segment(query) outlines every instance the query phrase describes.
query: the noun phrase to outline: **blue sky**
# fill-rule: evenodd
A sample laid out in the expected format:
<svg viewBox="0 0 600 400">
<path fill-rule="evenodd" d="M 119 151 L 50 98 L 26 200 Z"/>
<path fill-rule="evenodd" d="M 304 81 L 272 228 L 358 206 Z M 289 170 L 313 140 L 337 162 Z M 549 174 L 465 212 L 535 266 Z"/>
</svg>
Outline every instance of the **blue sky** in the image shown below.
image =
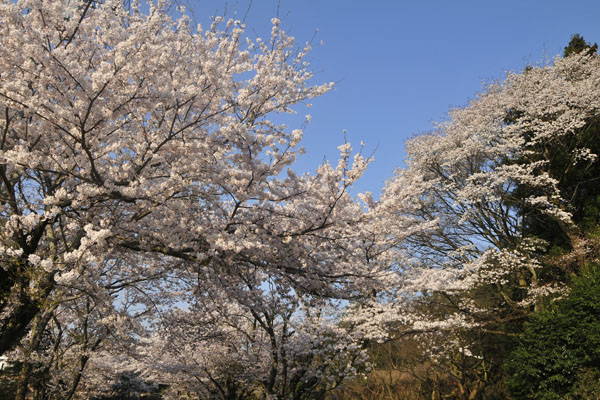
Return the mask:
<svg viewBox="0 0 600 400">
<path fill-rule="evenodd" d="M 405 158 L 404 142 L 416 134 L 433 129 L 433 122 L 442 121 L 450 108 L 463 106 L 482 88 L 482 84 L 503 77 L 506 70 L 522 70 L 527 64 L 541 63 L 562 52 L 572 34 L 579 33 L 589 42 L 600 42 L 600 1 L 594 0 L 519 0 L 502 1 L 482 0 L 413 1 L 371 0 L 254 0 L 246 22 L 248 32 L 266 37 L 270 29 L 270 19 L 277 15 L 278 5 L 282 27 L 302 43 L 311 39 L 317 28 L 316 42 L 323 41 L 324 45 L 315 47 L 310 56 L 313 71 L 318 72 L 315 82 L 337 81 L 334 91 L 314 101 L 310 109 L 297 109 L 300 114 L 311 113 L 312 121 L 306 129 L 303 144 L 308 152 L 297 161 L 297 171 L 313 171 L 324 158 L 335 161 L 338 153 L 337 146 L 343 142 L 343 129 L 356 149 L 363 140 L 366 154 L 375 151 L 375 159 L 366 174 L 356 186 L 354 191 L 370 191 L 377 195 L 384 183 Z M 244 15 L 250 1 L 190 0 L 197 21 L 207 26 L 210 15 L 222 14 L 227 3 L 228 16 Z"/>
</svg>

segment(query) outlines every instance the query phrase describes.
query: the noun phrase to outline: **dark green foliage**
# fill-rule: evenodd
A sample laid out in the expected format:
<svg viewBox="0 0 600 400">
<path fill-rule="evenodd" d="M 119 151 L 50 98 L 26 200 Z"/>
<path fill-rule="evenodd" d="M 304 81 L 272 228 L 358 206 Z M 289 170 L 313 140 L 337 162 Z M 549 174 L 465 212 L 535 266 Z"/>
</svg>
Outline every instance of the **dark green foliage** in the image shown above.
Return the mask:
<svg viewBox="0 0 600 400">
<path fill-rule="evenodd" d="M 525 329 L 521 337 L 520 343 L 506 363 L 507 379 L 507 386 L 514 399 L 525 399 L 546 400 L 572 398 L 595 398 L 582 395 L 587 391 L 593 394 L 598 390 L 598 382 L 591 381 L 585 382 L 591 377 L 600 377 L 600 268 L 595 266 L 575 280 L 574 287 L 566 298 L 558 301 L 546 310 L 535 315 Z"/>
<path fill-rule="evenodd" d="M 571 39 L 567 47 L 565 47 L 563 55 L 566 57 L 572 54 L 576 54 L 585 51 L 589 54 L 595 54 L 598 50 L 598 45 L 595 43 L 592 45 L 586 42 L 584 38 L 578 34 L 574 34 Z"/>
</svg>

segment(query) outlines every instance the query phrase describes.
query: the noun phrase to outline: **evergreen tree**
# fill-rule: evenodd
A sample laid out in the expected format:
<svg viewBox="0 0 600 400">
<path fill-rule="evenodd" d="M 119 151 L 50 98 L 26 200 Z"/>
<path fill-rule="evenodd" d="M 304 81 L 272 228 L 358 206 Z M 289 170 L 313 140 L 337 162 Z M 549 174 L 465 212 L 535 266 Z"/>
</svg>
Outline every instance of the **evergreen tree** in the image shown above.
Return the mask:
<svg viewBox="0 0 600 400">
<path fill-rule="evenodd" d="M 574 34 L 571 39 L 569 43 L 564 49 L 563 57 L 566 57 L 572 54 L 576 54 L 580 53 L 584 51 L 591 55 L 597 53 L 598 49 L 597 42 L 592 45 L 590 43 L 586 42 L 584 38 L 578 34 Z"/>
<path fill-rule="evenodd" d="M 600 268 L 595 266 L 581 277 L 577 279 L 572 290 L 566 298 L 557 302 L 544 311 L 537 314 L 526 327 L 519 344 L 506 363 L 506 368 L 508 373 L 507 384 L 513 399 L 557 400 L 567 398 L 592 399 L 600 387 L 600 311 Z"/>
</svg>

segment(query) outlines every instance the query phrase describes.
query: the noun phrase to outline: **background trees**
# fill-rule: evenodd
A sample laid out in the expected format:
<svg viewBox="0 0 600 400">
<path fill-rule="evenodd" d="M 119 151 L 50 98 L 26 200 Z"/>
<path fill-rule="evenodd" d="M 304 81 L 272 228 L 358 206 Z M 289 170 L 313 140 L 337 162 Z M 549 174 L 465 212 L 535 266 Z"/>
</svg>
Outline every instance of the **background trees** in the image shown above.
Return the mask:
<svg viewBox="0 0 600 400">
<path fill-rule="evenodd" d="M 361 346 L 361 337 L 338 326 L 332 306 L 311 307 L 294 305 L 295 301 L 289 302 L 267 295 L 262 305 L 256 304 L 252 306 L 228 303 L 226 298 L 221 298 L 211 314 L 206 313 L 207 307 L 197 306 L 188 311 L 175 312 L 143 347 L 145 356 L 140 362 L 149 381 L 158 381 L 203 398 L 238 399 L 270 398 L 323 399 L 335 388 L 366 371 L 368 367 L 366 351 Z"/>
</svg>

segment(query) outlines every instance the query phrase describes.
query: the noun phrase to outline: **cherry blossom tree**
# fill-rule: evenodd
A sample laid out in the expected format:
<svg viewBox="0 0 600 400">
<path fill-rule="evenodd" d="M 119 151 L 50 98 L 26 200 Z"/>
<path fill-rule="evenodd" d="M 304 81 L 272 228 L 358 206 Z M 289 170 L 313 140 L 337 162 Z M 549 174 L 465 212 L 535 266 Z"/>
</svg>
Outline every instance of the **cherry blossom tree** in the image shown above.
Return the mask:
<svg viewBox="0 0 600 400">
<path fill-rule="evenodd" d="M 141 369 L 146 380 L 167 385 L 176 391 L 193 393 L 201 398 L 242 399 L 250 398 L 307 399 L 324 398 L 329 392 L 345 382 L 368 370 L 368 359 L 360 336 L 338 325 L 335 308 L 319 300 L 319 305 L 300 304 L 294 294 L 283 295 L 278 288 L 270 287 L 250 301 L 245 295 L 246 300 L 233 303 L 229 294 L 222 294 L 215 303 L 214 292 L 210 299 L 199 299 L 190 310 L 176 310 L 163 320 L 163 324 L 142 347 Z"/>
<path fill-rule="evenodd" d="M 135 2 L 126 10 L 118 0 L 92 6 L 88 2 L 77 8 L 62 2 L 17 1 L 2 4 L 0 27 L 4 39 L 1 46 L 0 99 L 2 109 L 0 153 L 2 239 L 0 352 L 4 353 L 26 334 L 32 321 L 59 285 L 69 285 L 82 271 L 113 259 L 125 260 L 129 269 L 122 282 L 165 274 L 180 267 L 225 273 L 230 265 L 241 263 L 253 268 L 269 269 L 303 292 L 350 295 L 356 289 L 352 278 L 364 275 L 357 253 L 344 236 L 361 220 L 362 208 L 349 197 L 347 189 L 366 167 L 366 161 L 358 154 L 349 167 L 349 148 L 345 147 L 339 167 L 322 166 L 315 176 L 299 176 L 285 169 L 293 163 L 303 131 L 273 122 L 268 115 L 293 112 L 291 106 L 327 92 L 332 84 L 311 85 L 305 57 L 310 45 L 295 51 L 294 40 L 284 33 L 275 19 L 270 40 L 245 40 L 241 22 L 216 20 L 209 28 L 193 27 L 185 16 L 173 21 L 164 10 L 166 3 L 153 4 L 145 14 Z"/>
<path fill-rule="evenodd" d="M 144 297 L 166 287 L 151 281 L 140 281 L 121 286 L 120 280 L 113 277 L 122 269 L 113 261 L 105 263 L 104 280 L 97 280 L 98 275 L 94 269 L 80 275 L 68 285 L 59 285 L 47 300 L 40 313 L 33 319 L 31 331 L 12 352 L 7 353 L 13 362 L 19 362 L 21 366 L 16 391 L 16 399 L 25 399 L 30 387 L 36 396 L 52 399 L 71 399 L 77 394 L 82 397 L 82 387 L 97 386 L 88 381 L 95 371 L 88 372 L 90 361 L 108 349 L 115 355 L 132 354 L 139 339 L 147 334 L 147 329 L 143 325 L 144 317 L 152 313 L 162 298 L 156 297 L 151 304 L 144 304 L 138 300 L 141 292 Z M 121 368 L 113 368 L 113 374 L 117 376 Z"/>
<path fill-rule="evenodd" d="M 465 107 L 450 112 L 448 121 L 439 125 L 437 130 L 415 138 L 407 143 L 407 167 L 399 169 L 386 186 L 377 209 L 376 230 L 388 232 L 383 243 L 393 250 L 388 255 L 397 273 L 394 284 L 371 301 L 371 307 L 357 307 L 349 318 L 356 323 L 370 322 L 373 326 L 392 326 L 399 335 L 425 333 L 446 339 L 435 352 L 438 357 L 453 350 L 481 362 L 481 376 L 487 375 L 491 364 L 501 367 L 503 361 L 494 358 L 489 343 L 498 344 L 519 331 L 521 324 L 546 297 L 562 293 L 570 277 L 593 256 L 592 245 L 581 224 L 588 218 L 597 227 L 598 132 L 600 59 L 596 54 L 580 53 L 557 59 L 550 65 L 530 67 L 519 73 L 509 73 L 504 80 L 491 84 Z M 503 351 L 495 348 L 496 355 Z"/>
<path fill-rule="evenodd" d="M 310 99 L 328 92 L 332 84 L 314 84 L 305 58 L 311 45 L 297 46 L 275 18 L 268 40 L 246 38 L 242 22 L 217 18 L 209 27 L 193 26 L 185 13 L 175 19 L 169 15 L 169 2 L 123 4 L 120 0 L 65 2 L 22 0 L 0 4 L 0 201 L 0 352 L 23 362 L 18 395 L 24 397 L 34 377 L 43 375 L 47 394 L 69 399 L 79 390 L 89 394 L 101 385 L 102 360 L 131 358 L 139 340 L 149 340 L 178 315 L 175 305 L 189 304 L 190 319 L 197 320 L 208 336 L 222 335 L 222 347 L 239 340 L 251 325 L 260 325 L 260 335 L 249 351 L 261 346 L 262 364 L 282 350 L 306 360 L 310 340 L 324 351 L 317 356 L 341 361 L 347 354 L 333 354 L 345 339 L 359 360 L 358 341 L 332 320 L 294 313 L 319 298 L 360 298 L 381 282 L 384 269 L 376 261 L 377 238 L 364 224 L 371 201 L 367 195 L 360 204 L 348 191 L 370 161 L 343 143 L 338 164 L 323 163 L 313 175 L 298 175 L 289 168 L 297 156 L 305 122 L 295 130 L 278 121 Z M 266 393 L 288 390 L 292 377 L 301 375 L 296 359 L 280 356 L 288 364 L 289 377 L 282 379 L 282 363 L 275 370 L 277 377 Z M 239 310 L 223 312 L 210 333 L 202 315 L 230 305 Z M 305 374 L 315 377 L 320 367 L 307 361 Z M 188 334 L 175 324 L 172 329 L 182 335 L 172 341 L 182 344 Z M 238 323 L 237 337 L 222 327 Z M 279 338 L 290 336 L 289 349 L 280 338 L 273 346 L 275 331 Z M 261 291 L 268 281 L 279 289 L 269 292 Z M 357 373 L 338 366 L 342 377 Z"/>
<path fill-rule="evenodd" d="M 517 271 L 529 284 L 539 288 L 535 270 L 541 266 L 535 255 L 544 242 L 527 236 L 527 214 L 542 213 L 557 222 L 568 236 L 577 234 L 573 216 L 574 208 L 573 193 L 568 191 L 563 177 L 575 168 L 588 174 L 578 186 L 591 185 L 595 177 L 588 173 L 597 166 L 596 143 L 585 131 L 596 121 L 600 105 L 597 95 L 598 67 L 599 58 L 595 55 L 574 55 L 555 59 L 553 65 L 529 68 L 521 73 L 510 73 L 504 81 L 491 85 L 465 108 L 452 111 L 448 122 L 440 125 L 438 131 L 418 137 L 408 143 L 408 167 L 397 171 L 396 175 L 387 185 L 380 204 L 383 213 L 398 214 L 398 219 L 415 230 L 407 236 L 406 229 L 395 231 L 391 240 L 396 240 L 400 260 L 411 267 L 405 269 L 406 288 L 418 291 L 452 291 L 472 288 L 480 282 L 504 285 L 506 275 Z M 544 148 L 563 147 L 568 152 L 566 161 L 561 164 L 552 157 L 544 158 Z"/>
</svg>

